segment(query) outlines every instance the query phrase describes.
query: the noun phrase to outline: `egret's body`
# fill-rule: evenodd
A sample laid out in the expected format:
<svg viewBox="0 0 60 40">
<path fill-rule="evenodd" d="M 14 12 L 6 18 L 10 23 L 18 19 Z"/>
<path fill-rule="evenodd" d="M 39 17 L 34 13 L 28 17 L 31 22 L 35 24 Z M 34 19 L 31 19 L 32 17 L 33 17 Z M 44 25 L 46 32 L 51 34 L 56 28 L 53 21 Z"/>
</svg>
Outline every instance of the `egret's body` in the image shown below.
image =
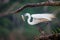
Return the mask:
<svg viewBox="0 0 60 40">
<path fill-rule="evenodd" d="M 29 13 L 26 13 L 25 16 L 28 16 L 27 22 L 29 23 L 27 24 L 34 25 L 42 22 L 51 21 L 53 20 L 51 19 L 56 17 L 52 14 L 45 13 L 43 14 L 34 14 L 30 15 Z M 32 16 L 33 19 L 31 23 L 30 21 Z"/>
</svg>

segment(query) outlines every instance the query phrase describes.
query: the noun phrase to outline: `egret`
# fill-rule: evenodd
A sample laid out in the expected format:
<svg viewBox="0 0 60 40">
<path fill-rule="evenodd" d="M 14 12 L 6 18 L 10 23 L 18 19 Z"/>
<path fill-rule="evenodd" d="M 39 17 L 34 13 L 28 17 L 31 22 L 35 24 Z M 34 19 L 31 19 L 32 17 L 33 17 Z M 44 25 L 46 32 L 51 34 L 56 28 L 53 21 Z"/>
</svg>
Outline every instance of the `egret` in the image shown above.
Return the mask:
<svg viewBox="0 0 60 40">
<path fill-rule="evenodd" d="M 52 19 L 56 18 L 54 14 L 48 13 L 38 14 L 34 14 L 30 15 L 30 13 L 27 13 L 24 15 L 28 17 L 27 21 L 29 25 L 37 25 L 38 27 L 37 26 L 38 29 L 41 33 L 43 29 L 42 29 L 41 25 L 40 26 L 39 28 L 39 23 L 40 24 L 42 24 L 42 22 L 45 26 L 44 22 L 45 23 L 49 24 L 47 23 L 51 24 L 49 23 L 53 20 Z M 47 28 L 46 32 L 48 30 L 49 31 L 48 34 L 50 34 L 51 33 L 50 28 L 51 27 L 47 27 Z M 29 20 L 33 19 L 32 20 L 32 21 Z"/>
<path fill-rule="evenodd" d="M 53 18 L 56 18 L 54 14 L 45 13 L 43 14 L 34 14 L 30 15 L 30 13 L 26 13 L 25 16 L 29 16 L 28 17 L 27 21 L 29 25 L 35 25 L 39 23 L 48 21 L 52 21 Z M 30 22 L 31 18 L 33 18 L 32 21 L 31 20 Z"/>
</svg>

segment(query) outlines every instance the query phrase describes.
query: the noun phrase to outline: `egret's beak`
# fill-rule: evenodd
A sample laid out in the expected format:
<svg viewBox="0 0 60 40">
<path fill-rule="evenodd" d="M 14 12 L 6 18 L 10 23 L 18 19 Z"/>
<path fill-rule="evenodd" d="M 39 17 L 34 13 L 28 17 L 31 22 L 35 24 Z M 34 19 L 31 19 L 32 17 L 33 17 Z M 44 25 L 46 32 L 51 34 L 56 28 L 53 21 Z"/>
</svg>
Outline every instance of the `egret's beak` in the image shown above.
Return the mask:
<svg viewBox="0 0 60 40">
<path fill-rule="evenodd" d="M 25 21 L 25 19 L 23 15 L 21 15 L 23 21 Z"/>
</svg>

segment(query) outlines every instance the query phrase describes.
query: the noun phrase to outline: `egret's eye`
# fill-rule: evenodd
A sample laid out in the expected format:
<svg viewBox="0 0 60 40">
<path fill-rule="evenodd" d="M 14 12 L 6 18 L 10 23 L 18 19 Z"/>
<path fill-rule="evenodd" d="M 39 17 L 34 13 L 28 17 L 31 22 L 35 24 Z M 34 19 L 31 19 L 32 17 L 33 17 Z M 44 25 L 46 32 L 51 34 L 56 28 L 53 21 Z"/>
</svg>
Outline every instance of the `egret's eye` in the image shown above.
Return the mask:
<svg viewBox="0 0 60 40">
<path fill-rule="evenodd" d="M 25 16 L 28 16 L 29 14 L 30 13 L 26 13 Z"/>
</svg>

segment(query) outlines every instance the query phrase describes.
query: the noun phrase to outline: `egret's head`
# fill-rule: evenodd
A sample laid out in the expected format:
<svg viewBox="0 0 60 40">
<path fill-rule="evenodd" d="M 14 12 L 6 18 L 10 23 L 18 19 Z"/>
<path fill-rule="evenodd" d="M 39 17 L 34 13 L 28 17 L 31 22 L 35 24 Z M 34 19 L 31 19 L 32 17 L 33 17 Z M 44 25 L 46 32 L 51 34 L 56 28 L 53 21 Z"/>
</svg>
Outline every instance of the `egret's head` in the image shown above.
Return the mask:
<svg viewBox="0 0 60 40">
<path fill-rule="evenodd" d="M 25 16 L 29 16 L 30 14 L 31 13 L 26 13 Z"/>
</svg>

